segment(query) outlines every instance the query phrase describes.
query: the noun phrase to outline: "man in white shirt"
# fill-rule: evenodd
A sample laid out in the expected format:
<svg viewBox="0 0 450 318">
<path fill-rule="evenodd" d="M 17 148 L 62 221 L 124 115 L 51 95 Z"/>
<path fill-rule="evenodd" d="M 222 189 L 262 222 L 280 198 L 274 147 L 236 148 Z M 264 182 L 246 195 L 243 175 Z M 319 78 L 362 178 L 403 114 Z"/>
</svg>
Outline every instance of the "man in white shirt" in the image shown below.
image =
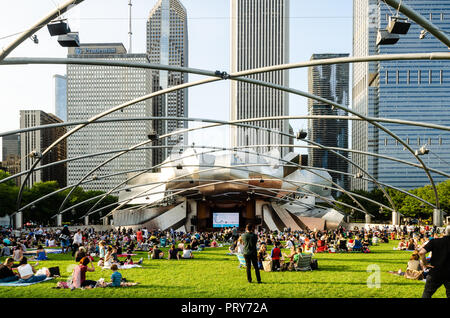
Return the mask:
<svg viewBox="0 0 450 318">
<path fill-rule="evenodd" d="M 79 228 L 78 230 L 75 234 L 73 238 L 72 251 L 72 256 L 74 256 L 79 247 L 82 243 L 82 236 L 81 231 Z"/>
</svg>

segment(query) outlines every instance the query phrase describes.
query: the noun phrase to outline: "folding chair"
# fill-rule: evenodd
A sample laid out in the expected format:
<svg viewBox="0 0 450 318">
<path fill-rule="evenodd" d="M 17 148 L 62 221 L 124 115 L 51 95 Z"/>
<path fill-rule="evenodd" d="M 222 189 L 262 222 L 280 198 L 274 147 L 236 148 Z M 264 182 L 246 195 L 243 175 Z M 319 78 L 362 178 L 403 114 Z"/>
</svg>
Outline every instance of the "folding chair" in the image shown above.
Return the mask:
<svg viewBox="0 0 450 318">
<path fill-rule="evenodd" d="M 298 271 L 312 271 L 311 264 L 312 254 L 299 254 L 298 262 L 297 262 L 295 270 Z"/>
</svg>

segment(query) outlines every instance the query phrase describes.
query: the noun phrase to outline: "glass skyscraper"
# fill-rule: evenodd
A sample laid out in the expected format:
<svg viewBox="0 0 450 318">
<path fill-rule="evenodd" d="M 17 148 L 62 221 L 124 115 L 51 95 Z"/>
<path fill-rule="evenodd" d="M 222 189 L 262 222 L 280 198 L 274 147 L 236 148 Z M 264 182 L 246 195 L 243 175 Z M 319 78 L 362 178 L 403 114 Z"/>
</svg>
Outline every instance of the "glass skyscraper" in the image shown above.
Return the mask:
<svg viewBox="0 0 450 318">
<path fill-rule="evenodd" d="M 289 63 L 289 0 L 262 1 L 258 0 L 231 0 L 231 73 L 255 68 Z M 230 121 L 242 119 L 261 117 L 284 116 L 289 115 L 289 101 L 288 94 L 278 90 L 232 80 L 231 84 L 230 109 Z M 268 133 L 261 130 L 242 128 L 231 128 L 231 143 L 233 147 L 245 145 L 288 144 L 289 138 L 281 136 L 277 133 Z M 258 80 L 285 86 L 289 86 L 289 78 L 288 71 L 276 71 L 253 75 L 248 77 Z M 285 133 L 289 133 L 289 120 L 267 120 L 269 121 L 248 122 L 248 124 L 268 128 Z M 288 153 L 288 148 L 279 149 L 281 154 Z M 272 149 L 258 149 L 262 152 Z"/>
<path fill-rule="evenodd" d="M 353 106 L 355 110 L 368 116 L 382 117 L 425 122 L 450 126 L 450 61 L 439 61 L 423 60 L 421 61 L 389 61 L 355 64 L 353 70 Z M 386 29 L 388 22 L 388 17 L 396 12 L 382 1 L 354 0 L 354 40 L 353 55 L 416 53 L 425 52 L 448 52 L 448 48 L 429 34 L 423 39 L 418 39 L 422 27 L 411 21 L 411 27 L 406 35 L 400 35 L 400 39 L 395 45 L 375 45 L 376 29 Z M 427 166 L 450 173 L 450 167 L 450 134 L 443 131 L 395 124 L 383 123 L 385 127 L 391 130 L 415 150 L 425 145 L 430 151 L 428 155 L 421 156 Z M 353 155 L 353 159 L 369 170 L 378 180 L 401 188 L 410 189 L 430 184 L 424 170 L 385 159 Z M 383 155 L 391 156 L 418 164 L 415 158 L 391 137 L 381 130 L 362 122 L 354 122 L 352 135 L 353 149 L 370 151 Z M 446 32 L 450 31 L 450 0 L 409 0 L 406 4 Z M 373 189 L 373 185 L 357 179 L 353 179 L 353 188 Z M 447 178 L 431 173 L 436 182 L 443 181 Z"/>
<path fill-rule="evenodd" d="M 309 92 L 326 99 L 348 107 L 349 101 L 349 64 L 317 65 L 308 69 L 308 82 Z M 331 147 L 348 148 L 348 121 L 341 119 L 308 119 L 308 133 L 309 139 L 325 146 Z M 308 160 L 310 166 L 325 168 L 346 173 L 348 172 L 348 162 L 335 154 L 326 150 L 313 148 L 308 150 Z M 347 116 L 347 112 L 315 100 L 308 99 L 308 115 L 334 115 Z M 345 189 L 349 190 L 349 180 L 348 176 L 343 174 L 330 172 L 333 181 L 341 186 Z M 311 60 L 336 58 L 341 57 L 346 57 L 350 54 L 313 54 Z M 347 158 L 349 154 L 344 151 L 336 151 Z M 336 195 L 336 191 L 333 190 L 331 194 Z"/>
<path fill-rule="evenodd" d="M 160 0 L 153 8 L 150 13 L 147 23 L 147 51 L 150 63 L 177 66 L 188 67 L 188 49 L 187 16 L 186 10 L 179 0 Z M 188 90 L 184 89 L 169 93 L 152 99 L 153 116 L 188 117 Z M 152 90 L 153 92 L 188 82 L 188 74 L 186 73 L 163 71 L 165 70 L 157 70 L 152 72 Z M 153 120 L 153 129 L 160 135 L 188 127 L 187 121 L 165 120 Z M 173 136 L 171 139 L 166 138 L 153 143 L 153 145 L 160 145 L 173 146 L 178 144 L 187 145 L 187 134 Z M 152 158 L 154 166 L 160 163 L 172 152 L 169 148 L 161 148 L 159 149 L 154 149 Z"/>
<path fill-rule="evenodd" d="M 67 121 L 67 78 L 66 76 L 58 75 L 57 74 L 53 76 L 54 80 L 55 90 L 55 95 L 54 99 L 55 105 L 55 112 L 56 116 L 57 116 L 64 121 Z"/>
</svg>

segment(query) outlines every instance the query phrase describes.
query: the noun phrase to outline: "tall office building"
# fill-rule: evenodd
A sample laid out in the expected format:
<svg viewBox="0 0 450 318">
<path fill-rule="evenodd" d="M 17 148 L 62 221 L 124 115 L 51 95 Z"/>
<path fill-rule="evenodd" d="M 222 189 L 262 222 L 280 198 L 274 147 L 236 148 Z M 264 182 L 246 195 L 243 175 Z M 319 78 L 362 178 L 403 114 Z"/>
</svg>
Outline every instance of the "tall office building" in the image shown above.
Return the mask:
<svg viewBox="0 0 450 318">
<path fill-rule="evenodd" d="M 308 85 L 310 93 L 348 107 L 349 103 L 349 64 L 317 65 L 308 69 Z M 308 119 L 308 133 L 309 139 L 325 146 L 330 147 L 348 148 L 348 121 L 341 119 Z M 326 150 L 313 148 L 308 150 L 309 165 L 348 173 L 348 162 L 335 154 Z M 347 116 L 347 112 L 315 100 L 308 99 L 308 115 L 334 115 Z M 347 175 L 338 173 L 330 172 L 333 181 L 347 190 L 349 189 L 349 179 Z M 336 58 L 349 56 L 349 54 L 313 54 L 311 60 Z M 348 158 L 348 152 L 342 151 L 336 151 L 340 154 Z M 337 193 L 334 189 L 331 194 L 336 195 Z"/>
<path fill-rule="evenodd" d="M 188 48 L 187 15 L 186 10 L 179 0 L 159 0 L 150 13 L 147 23 L 147 52 L 149 56 L 150 63 L 186 67 L 188 66 Z M 169 93 L 152 99 L 153 116 L 188 117 L 188 91 L 185 89 Z M 172 72 L 159 70 L 152 73 L 152 91 L 156 91 L 164 89 L 184 83 L 188 81 L 188 73 Z M 160 135 L 189 127 L 187 121 L 168 120 L 154 120 L 153 127 L 159 136 Z M 160 140 L 154 145 L 162 145 L 166 146 L 183 145 L 187 145 L 187 134 L 173 136 L 173 138 Z M 153 150 L 153 164 L 156 165 L 162 162 L 171 152 L 170 148 L 162 148 Z"/>
<path fill-rule="evenodd" d="M 236 72 L 249 69 L 281 64 L 289 63 L 289 0 L 262 1 L 258 0 L 231 0 L 231 71 Z M 231 81 L 231 92 L 230 121 L 258 117 L 281 116 L 289 114 L 288 94 L 281 91 L 236 81 Z M 278 134 L 268 134 L 254 129 L 238 128 L 231 128 L 231 146 L 273 144 L 289 144 L 289 138 L 282 137 Z M 251 76 L 251 78 L 284 86 L 288 86 L 288 71 L 277 71 L 276 72 L 264 73 Z M 250 122 L 249 124 L 272 129 L 285 133 L 289 133 L 289 124 L 287 120 L 272 120 L 261 122 Z M 288 149 L 280 149 L 282 154 L 288 153 Z M 259 149 L 264 151 L 270 149 Z"/>
<path fill-rule="evenodd" d="M 20 157 L 21 159 L 20 152 L 20 134 L 13 134 L 15 135 L 2 136 L 2 158 L 1 167 L 7 172 L 12 175 L 16 174 L 20 172 Z M 18 186 L 20 179 L 16 177 L 15 181 Z"/>
<path fill-rule="evenodd" d="M 149 69 L 85 65 L 67 65 L 67 98 L 68 122 L 85 120 L 112 108 L 139 97 L 149 94 L 151 90 L 151 75 Z M 122 121 L 88 125 L 68 138 L 68 157 L 72 158 L 120 149 L 127 149 L 147 139 L 148 133 L 151 129 L 151 121 Z M 84 189 L 106 191 L 126 180 L 126 171 L 147 168 L 151 167 L 151 150 L 144 149 L 136 151 L 131 151 L 106 165 L 94 173 L 99 179 L 82 185 Z M 69 48 L 68 57 L 72 58 L 138 62 L 148 63 L 147 54 L 128 54 L 122 43 L 94 43 L 83 44 L 78 48 Z M 68 162 L 68 184 L 75 184 L 88 173 L 116 153 L 109 154 Z M 104 117 L 104 119 L 125 118 L 139 118 L 152 116 L 150 99 L 133 105 Z"/>
<path fill-rule="evenodd" d="M 427 61 L 387 61 L 355 64 L 353 68 L 353 106 L 355 110 L 367 116 L 391 118 L 432 123 L 449 126 L 450 122 L 449 106 L 450 96 L 450 61 Z M 400 35 L 400 40 L 394 45 L 376 45 L 377 29 L 386 29 L 391 11 L 383 1 L 368 0 L 354 0 L 353 55 L 358 56 L 377 54 L 417 53 L 424 52 L 448 52 L 448 48 L 432 36 L 428 35 L 423 39 L 419 39 L 421 27 L 411 21 L 411 27 L 406 35 Z M 450 149 L 448 145 L 450 138 L 449 132 L 417 127 L 384 123 L 385 127 L 390 129 L 412 148 L 417 149 L 424 145 L 431 151 L 422 157 L 426 165 L 450 173 Z M 424 170 L 380 158 L 368 157 L 361 155 L 353 155 L 353 159 L 380 181 L 402 188 L 409 189 L 423 186 L 429 182 Z M 363 122 L 354 122 L 352 136 L 353 149 L 373 152 L 394 157 L 415 163 L 419 163 L 410 153 L 385 132 Z M 406 4 L 445 31 L 450 32 L 450 0 L 409 0 Z M 375 186 L 359 179 L 353 179 L 352 188 L 371 190 Z M 446 180 L 441 176 L 432 174 L 436 182 Z"/>
<path fill-rule="evenodd" d="M 66 127 L 58 127 L 54 128 L 49 128 L 22 133 L 20 138 L 21 154 L 24 157 L 21 162 L 21 171 L 29 170 L 33 165 L 35 158 L 28 155 L 33 152 L 40 154 L 57 139 L 66 133 Z M 34 171 L 27 180 L 26 186 L 31 187 L 34 183 L 44 181 L 57 181 L 60 187 L 65 187 L 67 184 L 66 169 L 66 163 L 63 163 Z M 57 116 L 38 110 L 20 110 L 20 129 L 36 126 L 46 125 L 63 122 Z M 49 152 L 44 157 L 35 168 L 36 169 L 47 164 L 66 159 L 66 140 L 56 146 Z"/>
<path fill-rule="evenodd" d="M 55 91 L 54 102 L 55 112 L 56 116 L 57 116 L 64 121 L 67 121 L 67 77 L 62 75 L 55 74 L 53 77 L 54 79 L 54 85 Z"/>
<path fill-rule="evenodd" d="M 20 134 L 12 134 L 14 135 L 10 135 L 4 136 L 2 138 L 2 161 L 6 160 L 7 156 L 10 155 L 15 155 L 20 157 Z"/>
</svg>

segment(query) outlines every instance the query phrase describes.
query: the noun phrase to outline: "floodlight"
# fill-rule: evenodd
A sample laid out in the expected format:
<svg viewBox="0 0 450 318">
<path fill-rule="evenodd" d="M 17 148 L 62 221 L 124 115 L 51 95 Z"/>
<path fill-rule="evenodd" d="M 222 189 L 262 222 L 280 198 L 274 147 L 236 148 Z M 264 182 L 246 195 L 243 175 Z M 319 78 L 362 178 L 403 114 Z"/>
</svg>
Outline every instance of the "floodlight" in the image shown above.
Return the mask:
<svg viewBox="0 0 450 318">
<path fill-rule="evenodd" d="M 397 43 L 399 39 L 400 38 L 398 34 L 391 34 L 386 30 L 378 30 L 377 38 L 376 41 L 376 45 L 391 45 Z"/>
<path fill-rule="evenodd" d="M 179 170 L 182 170 L 183 168 L 181 164 L 179 164 L 175 167 Z"/>
<path fill-rule="evenodd" d="M 69 33 L 61 35 L 58 36 L 58 40 L 57 40 L 62 47 L 78 47 L 80 46 L 79 37 L 79 33 L 77 32 L 73 32 Z"/>
<path fill-rule="evenodd" d="M 47 26 L 47 27 L 51 36 L 60 35 L 64 35 L 71 32 L 70 28 L 67 23 L 65 18 L 61 20 L 59 20 L 51 21 Z"/>
<path fill-rule="evenodd" d="M 296 137 L 298 140 L 305 139 L 307 136 L 307 132 L 303 130 L 301 130 L 297 133 Z"/>
<path fill-rule="evenodd" d="M 399 17 L 394 17 L 390 16 L 389 19 L 387 30 L 390 34 L 407 34 L 408 31 L 411 25 L 412 24 L 408 22 L 408 19 Z"/>
<path fill-rule="evenodd" d="M 158 134 L 154 131 L 150 132 L 147 136 L 149 140 L 150 139 L 152 141 L 154 141 L 158 139 L 159 138 Z"/>
</svg>

